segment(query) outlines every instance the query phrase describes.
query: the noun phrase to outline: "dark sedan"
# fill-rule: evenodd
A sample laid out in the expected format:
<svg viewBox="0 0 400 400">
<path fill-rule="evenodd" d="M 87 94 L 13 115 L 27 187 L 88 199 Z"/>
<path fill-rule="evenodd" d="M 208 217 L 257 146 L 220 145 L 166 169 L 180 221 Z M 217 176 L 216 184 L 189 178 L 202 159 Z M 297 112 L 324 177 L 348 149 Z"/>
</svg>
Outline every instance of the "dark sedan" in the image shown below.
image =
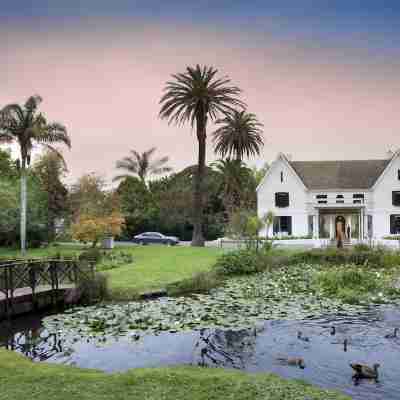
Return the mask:
<svg viewBox="0 0 400 400">
<path fill-rule="evenodd" d="M 135 243 L 144 245 L 151 244 L 157 244 L 176 245 L 179 243 L 179 239 L 176 237 L 170 236 L 166 236 L 160 233 L 156 232 L 146 232 L 141 234 L 134 236 L 133 241 Z"/>
</svg>

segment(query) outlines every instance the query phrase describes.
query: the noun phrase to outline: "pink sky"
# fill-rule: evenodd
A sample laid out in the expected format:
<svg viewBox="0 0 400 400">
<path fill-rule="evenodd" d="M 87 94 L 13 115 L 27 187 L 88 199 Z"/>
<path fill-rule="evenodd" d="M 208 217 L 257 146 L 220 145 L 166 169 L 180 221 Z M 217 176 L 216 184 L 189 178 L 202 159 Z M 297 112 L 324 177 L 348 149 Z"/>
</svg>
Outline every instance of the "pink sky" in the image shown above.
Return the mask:
<svg viewBox="0 0 400 400">
<path fill-rule="evenodd" d="M 383 158 L 387 149 L 400 147 L 400 60 L 362 49 L 327 47 L 311 41 L 282 41 L 272 34 L 236 32 L 223 28 L 198 28 L 182 25 L 176 26 L 108 24 L 107 29 L 98 22 L 81 28 L 41 32 L 0 30 L 0 37 L 5 38 L 0 43 L 1 65 L 0 106 L 12 102 L 23 102 L 30 94 L 39 93 L 44 99 L 42 109 L 50 119 L 65 123 L 71 136 L 73 147 L 66 155 L 72 178 L 94 170 L 109 179 L 116 173 L 114 166 L 116 160 L 126 155 L 129 149 L 144 151 L 156 145 L 159 156 L 170 155 L 170 164 L 177 170 L 196 162 L 197 150 L 195 136 L 188 127 L 173 127 L 158 119 L 159 101 L 164 84 L 172 73 L 183 71 L 186 66 L 198 63 L 212 65 L 231 78 L 234 83 L 243 89 L 243 99 L 247 102 L 249 111 L 254 112 L 265 125 L 265 147 L 262 158 L 250 160 L 251 165 L 269 162 L 281 151 L 292 154 L 296 160 Z M 208 161 L 213 160 L 212 148 L 209 144 Z"/>
</svg>

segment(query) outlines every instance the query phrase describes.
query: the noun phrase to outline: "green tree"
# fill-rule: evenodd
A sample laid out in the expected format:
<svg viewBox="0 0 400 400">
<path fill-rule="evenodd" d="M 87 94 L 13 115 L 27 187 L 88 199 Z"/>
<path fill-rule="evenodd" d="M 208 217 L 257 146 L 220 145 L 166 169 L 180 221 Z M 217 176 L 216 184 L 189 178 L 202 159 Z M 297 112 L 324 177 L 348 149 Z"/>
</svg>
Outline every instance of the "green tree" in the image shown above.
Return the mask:
<svg viewBox="0 0 400 400">
<path fill-rule="evenodd" d="M 204 212 L 204 203 L 203 199 L 204 193 L 203 181 L 205 176 L 207 124 L 209 119 L 216 120 L 219 115 L 233 111 L 234 107 L 243 107 L 244 103 L 238 98 L 241 91 L 238 87 L 230 85 L 231 81 L 227 77 L 220 78 L 216 77 L 218 70 L 212 67 L 198 65 L 194 67 L 187 67 L 185 72 L 172 75 L 173 80 L 166 83 L 163 96 L 160 101 L 161 106 L 160 117 L 178 125 L 189 123 L 192 128 L 196 127 L 196 133 L 198 144 L 198 161 L 194 187 L 194 205 L 192 246 L 204 246 L 203 226 Z"/>
<path fill-rule="evenodd" d="M 56 220 L 66 216 L 68 209 L 68 191 L 62 181 L 66 174 L 67 170 L 65 163 L 61 157 L 52 151 L 46 150 L 35 163 L 32 170 L 39 180 L 41 188 L 46 194 L 48 199 L 47 204 L 47 224 L 48 238 L 50 241 L 54 240 L 56 232 Z"/>
<path fill-rule="evenodd" d="M 216 121 L 216 126 L 221 125 L 213 134 L 214 151 L 222 157 L 234 158 L 241 161 L 245 155 L 248 159 L 251 156 L 260 155 L 260 151 L 264 144 L 262 130 L 263 125 L 259 122 L 254 114 L 248 113 L 244 110 L 234 110 L 223 118 Z"/>
<path fill-rule="evenodd" d="M 18 175 L 17 166 L 15 162 L 12 158 L 11 155 L 11 151 L 7 150 L 4 150 L 0 149 L 0 179 L 3 178 L 16 178 Z"/>
<path fill-rule="evenodd" d="M 130 176 L 137 176 L 145 183 L 147 178 L 151 175 L 160 175 L 171 171 L 173 169 L 167 165 L 169 158 L 167 157 L 163 157 L 155 160 L 151 160 L 157 147 L 154 147 L 149 150 L 139 154 L 136 150 L 130 150 L 131 155 L 123 158 L 122 160 L 117 161 L 116 168 L 127 172 L 126 174 L 122 174 L 115 177 L 114 181 L 122 180 Z"/>
<path fill-rule="evenodd" d="M 263 215 L 261 219 L 266 228 L 266 238 L 268 238 L 269 231 L 274 222 L 275 214 L 271 210 L 269 211 Z"/>
<path fill-rule="evenodd" d="M 255 208 L 255 182 L 250 169 L 240 160 L 228 160 L 219 160 L 212 165 L 219 175 L 221 188 L 221 195 L 224 203 L 225 209 L 229 219 L 236 210 L 241 208 L 246 209 Z"/>
<path fill-rule="evenodd" d="M 20 160 L 21 204 L 20 231 L 21 251 L 24 256 L 26 249 L 26 239 L 27 181 L 27 169 L 30 163 L 31 154 L 34 144 L 43 145 L 54 152 L 58 151 L 51 145 L 55 143 L 63 143 L 70 147 L 71 143 L 65 127 L 57 122 L 49 123 L 43 114 L 38 112 L 38 108 L 43 99 L 39 96 L 30 96 L 23 106 L 16 104 L 9 104 L 0 110 L 0 143 L 4 142 L 8 143 L 13 142 L 17 142 L 19 146 L 21 159 Z"/>
<path fill-rule="evenodd" d="M 260 184 L 267 172 L 269 168 L 269 165 L 266 161 L 261 168 L 257 168 L 255 165 L 251 170 L 257 186 Z"/>
</svg>

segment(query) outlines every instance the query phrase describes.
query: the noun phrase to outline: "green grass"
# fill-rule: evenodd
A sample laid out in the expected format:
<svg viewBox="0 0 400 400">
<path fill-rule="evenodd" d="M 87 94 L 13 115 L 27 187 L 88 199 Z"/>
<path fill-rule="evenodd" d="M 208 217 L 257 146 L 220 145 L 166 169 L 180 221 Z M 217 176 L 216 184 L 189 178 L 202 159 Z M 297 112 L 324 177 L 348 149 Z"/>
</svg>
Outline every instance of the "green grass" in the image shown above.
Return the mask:
<svg viewBox="0 0 400 400">
<path fill-rule="evenodd" d="M 178 246 L 169 246 L 117 246 L 116 249 L 131 253 L 133 257 L 133 262 L 105 272 L 108 277 L 112 298 L 119 300 L 131 299 L 146 291 L 164 289 L 167 285 L 191 278 L 198 273 L 209 271 L 217 258 L 224 251 L 218 248 L 198 248 Z M 44 249 L 30 249 L 26 257 L 50 257 L 59 253 L 63 256 L 73 256 L 79 254 L 85 247 L 77 245 L 62 245 L 58 246 L 50 246 Z M 0 257 L 18 257 L 20 251 L 6 248 L 0 248 Z"/>
<path fill-rule="evenodd" d="M 114 295 L 120 298 L 129 298 L 146 291 L 166 288 L 167 285 L 189 278 L 200 272 L 209 271 L 222 251 L 216 248 L 202 248 L 184 247 L 178 246 L 174 247 L 158 246 L 139 246 L 137 247 L 129 248 L 133 255 L 134 259 L 134 263 L 108 271 L 110 288 Z"/>
<path fill-rule="evenodd" d="M 65 257 L 78 255 L 84 248 L 84 245 L 74 244 L 69 245 L 50 246 L 46 248 L 29 249 L 26 256 L 28 258 L 32 258 L 49 257 L 54 256 L 60 253 Z M 6 257 L 15 258 L 20 258 L 21 256 L 20 250 L 11 248 L 0 247 L 0 258 L 8 258 Z"/>
<path fill-rule="evenodd" d="M 346 400 L 350 398 L 336 392 L 323 390 L 299 381 L 290 381 L 268 374 L 248 374 L 235 371 L 209 368 L 189 367 L 159 368 L 131 370 L 125 373 L 106 374 L 98 371 L 65 366 L 46 364 L 35 364 L 22 356 L 5 350 L 0 350 L 0 400 L 21 400 L 25 399 L 36 400 L 101 400 L 105 399 L 122 400 L 144 399 L 149 400 L 181 400 L 185 399 L 198 400 L 228 399 L 233 400 L 305 400 Z"/>
</svg>

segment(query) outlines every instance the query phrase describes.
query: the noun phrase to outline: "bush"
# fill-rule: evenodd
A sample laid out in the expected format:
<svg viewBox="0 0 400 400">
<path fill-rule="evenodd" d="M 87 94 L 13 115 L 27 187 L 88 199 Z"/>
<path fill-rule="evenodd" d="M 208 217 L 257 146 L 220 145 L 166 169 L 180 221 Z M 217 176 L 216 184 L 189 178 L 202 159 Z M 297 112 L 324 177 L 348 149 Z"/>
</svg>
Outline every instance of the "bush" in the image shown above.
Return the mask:
<svg viewBox="0 0 400 400">
<path fill-rule="evenodd" d="M 103 253 L 100 249 L 96 248 L 91 248 L 82 252 L 79 256 L 79 260 L 84 261 L 91 261 L 96 263 L 96 264 L 100 262 L 101 261 L 103 257 Z"/>
<path fill-rule="evenodd" d="M 226 276 L 248 274 L 259 272 L 265 269 L 265 265 L 263 268 L 263 256 L 255 251 L 246 249 L 247 250 L 240 250 L 227 253 L 218 258 L 216 263 L 213 268 L 215 273 L 220 276 Z"/>
<path fill-rule="evenodd" d="M 172 296 L 183 295 L 193 293 L 206 293 L 220 285 L 222 281 L 221 279 L 215 272 L 211 271 L 212 272 L 201 272 L 195 275 L 191 278 L 183 280 L 179 282 L 167 285 L 167 291 L 168 295 Z"/>
<path fill-rule="evenodd" d="M 360 303 L 367 297 L 385 289 L 384 279 L 382 279 L 380 274 L 375 271 L 371 271 L 363 269 L 354 265 L 347 265 L 342 267 L 332 269 L 319 272 L 316 276 L 316 285 L 323 293 L 331 297 L 335 297 L 341 299 L 344 303 L 355 304 Z"/>
<path fill-rule="evenodd" d="M 104 252 L 100 261 L 101 261 L 99 265 L 97 265 L 96 270 L 99 271 L 103 271 L 112 269 L 117 268 L 124 265 L 131 264 L 134 260 L 133 255 L 129 252 L 120 250 L 121 251 Z"/>
<path fill-rule="evenodd" d="M 371 247 L 367 244 L 363 243 L 359 243 L 355 245 L 354 246 L 354 251 L 357 252 L 370 251 L 371 249 Z"/>
<path fill-rule="evenodd" d="M 78 290 L 80 293 L 80 301 L 84 304 L 89 304 L 100 301 L 104 301 L 110 298 L 110 295 L 108 282 L 108 278 L 106 275 L 99 273 L 95 273 L 91 278 L 87 277 L 81 278 L 78 286 Z"/>
<path fill-rule="evenodd" d="M 363 245 L 352 249 L 338 249 L 334 248 L 324 249 L 314 249 L 297 253 L 291 256 L 290 260 L 290 264 L 299 264 L 304 263 L 308 264 L 333 265 L 354 264 L 358 266 L 368 266 L 376 268 L 391 268 L 400 264 L 400 253 L 385 249 L 380 248 L 378 249 L 365 248 Z"/>
</svg>

